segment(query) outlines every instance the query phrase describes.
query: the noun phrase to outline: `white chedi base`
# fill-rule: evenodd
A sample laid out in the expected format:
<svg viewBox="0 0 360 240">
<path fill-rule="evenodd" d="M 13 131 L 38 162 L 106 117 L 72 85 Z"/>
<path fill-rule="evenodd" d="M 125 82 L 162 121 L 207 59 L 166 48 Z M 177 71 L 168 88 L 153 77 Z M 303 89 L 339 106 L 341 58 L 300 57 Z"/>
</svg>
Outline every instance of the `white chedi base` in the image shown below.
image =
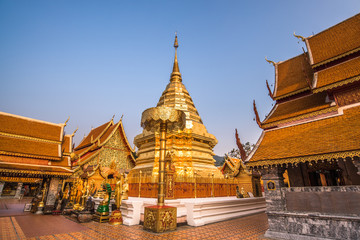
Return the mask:
<svg viewBox="0 0 360 240">
<path fill-rule="evenodd" d="M 247 198 L 225 197 L 217 197 L 215 198 L 190 198 L 169 200 L 165 200 L 165 205 L 170 206 L 177 207 L 177 213 L 178 223 L 185 222 L 191 226 L 201 226 L 207 224 L 226 220 L 234 218 L 258 213 L 265 212 L 266 208 L 265 198 L 261 197 L 257 198 Z M 140 224 L 140 220 L 143 218 L 144 212 L 144 207 L 156 205 L 158 199 L 150 198 L 141 198 L 129 197 L 129 199 L 122 201 L 121 209 L 123 220 L 123 224 L 128 226 Z"/>
</svg>

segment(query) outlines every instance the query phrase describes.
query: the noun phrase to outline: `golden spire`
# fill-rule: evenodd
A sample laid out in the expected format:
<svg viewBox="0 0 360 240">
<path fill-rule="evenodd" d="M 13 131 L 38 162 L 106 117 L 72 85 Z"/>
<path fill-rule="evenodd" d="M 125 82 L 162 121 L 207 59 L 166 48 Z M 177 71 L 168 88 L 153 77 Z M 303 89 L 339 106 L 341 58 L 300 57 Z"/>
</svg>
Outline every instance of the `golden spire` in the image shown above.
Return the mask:
<svg viewBox="0 0 360 240">
<path fill-rule="evenodd" d="M 170 81 L 172 82 L 177 81 L 181 82 L 182 81 L 181 76 L 179 69 L 177 57 L 177 52 L 178 44 L 177 35 L 175 32 L 175 39 L 174 43 L 175 53 L 175 57 L 173 66 L 173 70 L 171 74 L 171 78 Z"/>
</svg>

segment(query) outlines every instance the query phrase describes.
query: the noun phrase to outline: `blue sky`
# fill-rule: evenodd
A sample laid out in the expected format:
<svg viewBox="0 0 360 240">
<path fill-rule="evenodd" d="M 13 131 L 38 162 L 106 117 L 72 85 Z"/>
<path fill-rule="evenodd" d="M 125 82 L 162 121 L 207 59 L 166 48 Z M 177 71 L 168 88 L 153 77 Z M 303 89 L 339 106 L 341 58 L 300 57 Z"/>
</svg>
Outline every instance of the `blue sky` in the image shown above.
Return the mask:
<svg viewBox="0 0 360 240">
<path fill-rule="evenodd" d="M 318 33 L 358 13 L 360 9 L 360 0 L 336 1 L 332 0 L 276 1 L 90 1 L 20 1 L 0 0 L 0 111 L 57 123 L 63 122 L 71 116 L 65 132 L 71 133 L 79 126 L 74 140 L 77 144 L 90 129 L 109 121 L 114 114 L 117 122 L 123 113 L 123 120 L 126 133 L 131 144 L 135 135 L 141 133 L 140 120 L 143 110 L 156 105 L 169 80 L 172 67 L 174 52 L 173 46 L 174 32 L 178 32 L 179 41 L 178 58 L 183 81 L 192 98 L 208 131 L 216 136 L 219 142 L 214 149 L 216 154 L 222 155 L 235 147 L 234 129 L 238 128 L 242 142 L 256 142 L 261 132 L 253 118 L 252 101 L 256 100 L 261 120 L 271 109 L 273 103 L 267 93 L 265 79 L 274 84 L 274 68 L 264 60 L 265 56 L 274 61 L 282 61 L 302 53 L 304 44 L 291 35 L 295 32 L 305 37 Z"/>
</svg>

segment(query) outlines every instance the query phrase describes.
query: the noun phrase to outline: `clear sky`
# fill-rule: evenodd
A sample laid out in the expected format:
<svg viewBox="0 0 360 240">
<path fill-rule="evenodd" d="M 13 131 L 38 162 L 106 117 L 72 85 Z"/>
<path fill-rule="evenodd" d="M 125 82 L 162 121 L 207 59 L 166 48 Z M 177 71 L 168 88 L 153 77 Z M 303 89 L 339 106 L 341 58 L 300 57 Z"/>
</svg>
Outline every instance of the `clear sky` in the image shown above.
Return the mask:
<svg viewBox="0 0 360 240">
<path fill-rule="evenodd" d="M 208 131 L 216 136 L 219 142 L 214 149 L 216 154 L 222 155 L 235 147 L 234 129 L 238 128 L 242 142 L 256 143 L 261 132 L 253 118 L 252 101 L 256 100 L 261 120 L 271 109 L 273 103 L 268 94 L 264 80 L 274 83 L 274 68 L 264 60 L 265 56 L 274 61 L 282 61 L 302 53 L 303 44 L 292 35 L 294 31 L 305 37 L 318 33 L 358 13 L 360 9 L 360 0 L 244 1 L 155 1 L 119 1 L 61 0 L 56 1 L 0 0 L 0 111 L 56 123 L 64 122 L 70 116 L 66 131 L 67 135 L 79 127 L 75 137 L 76 145 L 92 127 L 96 127 L 110 120 L 115 113 L 115 122 L 124 114 L 123 121 L 126 133 L 131 144 L 135 135 L 142 132 L 140 120 L 143 110 L 156 105 L 169 80 L 173 62 L 174 52 L 173 46 L 174 32 L 178 32 L 179 43 L 178 58 L 184 84 L 189 92 Z"/>
</svg>

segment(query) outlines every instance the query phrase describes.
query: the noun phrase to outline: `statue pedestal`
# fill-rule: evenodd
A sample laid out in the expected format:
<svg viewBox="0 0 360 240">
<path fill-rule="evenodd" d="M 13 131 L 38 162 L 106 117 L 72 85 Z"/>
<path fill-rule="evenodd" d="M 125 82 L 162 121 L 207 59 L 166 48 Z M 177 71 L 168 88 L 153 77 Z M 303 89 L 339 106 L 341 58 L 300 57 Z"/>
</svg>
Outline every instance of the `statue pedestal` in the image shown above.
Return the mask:
<svg viewBox="0 0 360 240">
<path fill-rule="evenodd" d="M 43 214 L 43 211 L 44 207 L 38 207 L 36 212 L 34 213 L 37 214 Z"/>
<path fill-rule="evenodd" d="M 114 225 L 118 225 L 123 224 L 123 222 L 121 212 L 120 210 L 116 210 L 112 211 L 112 212 L 110 216 L 109 224 Z"/>
<path fill-rule="evenodd" d="M 109 212 L 105 212 L 101 213 L 100 212 L 96 212 L 93 216 L 93 220 L 100 223 L 104 222 L 108 222 L 110 217 L 109 214 Z"/>
<path fill-rule="evenodd" d="M 166 231 L 176 230 L 177 224 L 177 209 L 176 207 L 164 206 L 159 206 L 155 206 L 145 207 L 144 222 L 144 229 L 147 230 L 158 233 Z"/>
<path fill-rule="evenodd" d="M 77 219 L 80 223 L 84 223 L 89 222 L 92 220 L 93 216 L 93 214 L 89 211 L 81 211 L 77 213 Z"/>
</svg>

